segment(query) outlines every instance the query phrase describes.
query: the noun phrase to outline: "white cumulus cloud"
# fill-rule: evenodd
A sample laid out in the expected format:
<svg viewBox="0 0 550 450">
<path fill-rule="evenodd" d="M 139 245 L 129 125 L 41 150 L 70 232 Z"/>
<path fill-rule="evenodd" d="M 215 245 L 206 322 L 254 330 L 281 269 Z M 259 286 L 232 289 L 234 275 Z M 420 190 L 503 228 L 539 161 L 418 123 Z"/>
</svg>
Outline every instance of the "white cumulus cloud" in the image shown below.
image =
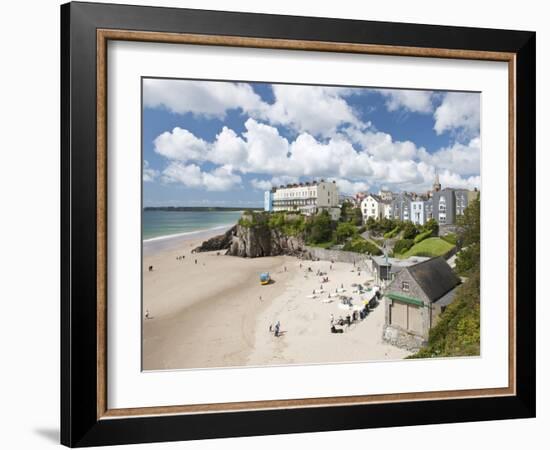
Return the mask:
<svg viewBox="0 0 550 450">
<path fill-rule="evenodd" d="M 423 113 L 430 113 L 433 111 L 432 96 L 432 92 L 428 91 L 424 91 L 404 89 L 381 89 L 377 91 L 386 98 L 385 104 L 388 111 L 392 112 L 401 109 L 412 112 Z"/>
<path fill-rule="evenodd" d="M 422 151 L 420 155 L 420 159 L 438 168 L 447 169 L 462 175 L 466 175 L 479 173 L 480 169 L 480 137 L 472 138 L 467 144 L 456 142 L 451 146 L 439 150 L 432 154 Z"/>
<path fill-rule="evenodd" d="M 240 184 L 242 181 L 241 177 L 233 172 L 231 168 L 226 166 L 221 166 L 209 172 L 203 171 L 197 164 L 191 164 L 187 165 L 178 161 L 173 161 L 162 171 L 162 181 L 165 183 L 177 183 L 182 184 L 187 187 L 205 189 L 209 191 L 224 191 L 229 190 Z"/>
<path fill-rule="evenodd" d="M 480 94 L 476 93 L 467 93 L 449 92 L 444 95 L 442 103 L 434 112 L 434 129 L 439 135 L 446 131 L 451 131 L 468 136 L 474 136 L 479 134 L 480 120 Z"/>
<path fill-rule="evenodd" d="M 143 164 L 143 181 L 146 182 L 152 182 L 156 180 L 159 175 L 159 171 L 154 169 L 150 167 L 148 161 L 144 159 Z"/>
<path fill-rule="evenodd" d="M 193 160 L 198 161 L 204 160 L 208 149 L 208 143 L 202 139 L 198 138 L 188 130 L 177 127 L 170 132 L 165 132 L 159 135 L 154 141 L 154 148 L 155 152 L 172 160 L 185 161 L 189 161 Z"/>
<path fill-rule="evenodd" d="M 259 95 L 255 93 L 251 86 L 247 83 L 183 80 L 145 79 L 143 83 L 143 106 L 151 108 L 164 107 L 170 111 L 181 114 L 189 112 L 198 115 L 223 118 L 228 110 L 239 108 L 247 112 L 252 112 L 265 106 Z"/>
</svg>

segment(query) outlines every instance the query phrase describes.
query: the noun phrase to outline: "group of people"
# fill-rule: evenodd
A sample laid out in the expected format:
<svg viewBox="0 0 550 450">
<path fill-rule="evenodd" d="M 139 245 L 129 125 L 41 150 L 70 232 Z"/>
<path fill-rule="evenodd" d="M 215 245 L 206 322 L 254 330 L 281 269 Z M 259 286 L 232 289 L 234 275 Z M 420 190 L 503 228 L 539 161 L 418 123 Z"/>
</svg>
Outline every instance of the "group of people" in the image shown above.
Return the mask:
<svg viewBox="0 0 550 450">
<path fill-rule="evenodd" d="M 182 256 L 177 256 L 176 259 L 177 260 L 181 261 L 185 259 L 185 255 L 180 255 Z"/>
<path fill-rule="evenodd" d="M 343 328 L 337 328 L 337 326 L 343 327 L 346 326 L 349 328 L 351 324 L 362 320 L 369 314 L 369 308 L 367 304 L 360 311 L 354 310 L 351 314 L 347 314 L 344 319 L 341 315 L 338 319 L 335 319 L 333 314 L 331 314 L 330 325 L 330 331 L 334 334 L 343 333 Z"/>
</svg>

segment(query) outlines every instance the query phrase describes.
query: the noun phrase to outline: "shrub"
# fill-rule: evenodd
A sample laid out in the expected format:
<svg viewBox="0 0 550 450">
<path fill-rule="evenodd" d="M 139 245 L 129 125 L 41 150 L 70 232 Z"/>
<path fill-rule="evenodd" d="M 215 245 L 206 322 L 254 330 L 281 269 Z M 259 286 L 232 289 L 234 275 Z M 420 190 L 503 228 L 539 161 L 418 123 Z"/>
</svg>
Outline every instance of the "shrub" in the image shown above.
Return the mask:
<svg viewBox="0 0 550 450">
<path fill-rule="evenodd" d="M 366 231 L 366 227 L 364 226 L 360 226 L 357 230 L 358 233 L 361 234 L 365 232 Z"/>
<path fill-rule="evenodd" d="M 471 356 L 480 354 L 480 281 L 478 268 L 471 273 L 470 278 L 461 286 L 457 288 L 455 299 L 441 315 L 439 321 L 430 331 L 427 346 L 408 358 L 426 358 L 452 356 Z"/>
<path fill-rule="evenodd" d="M 331 241 L 332 235 L 332 222 L 329 214 L 327 211 L 323 211 L 317 215 L 308 223 L 306 227 L 307 237 L 308 242 L 313 244 L 317 244 Z"/>
<path fill-rule="evenodd" d="M 435 219 L 431 218 L 426 223 L 423 228 L 427 231 L 429 230 L 432 231 L 432 235 L 435 236 L 437 236 L 439 229 L 439 225 L 437 221 Z"/>
<path fill-rule="evenodd" d="M 399 232 L 401 227 L 399 226 L 401 225 L 396 225 L 391 231 L 387 232 L 384 234 L 384 238 L 389 239 L 390 239 L 396 236 Z"/>
<path fill-rule="evenodd" d="M 349 222 L 342 222 L 344 223 L 339 223 L 336 229 L 335 234 L 336 239 L 337 243 L 343 243 L 348 239 L 357 235 L 357 231 L 356 226 Z"/>
<path fill-rule="evenodd" d="M 431 237 L 432 236 L 432 232 L 431 230 L 427 230 L 417 235 L 414 239 L 414 243 L 416 244 L 422 241 L 427 238 Z"/>
<path fill-rule="evenodd" d="M 378 247 L 371 242 L 361 237 L 357 237 L 347 242 L 344 246 L 342 250 L 355 252 L 360 253 L 368 253 L 372 255 L 381 255 L 382 253 Z"/>
<path fill-rule="evenodd" d="M 464 276 L 468 276 L 471 271 L 480 269 L 478 268 L 480 261 L 480 243 L 471 243 L 468 247 L 464 248 L 457 254 L 456 263 L 456 272 L 460 275 Z"/>
<path fill-rule="evenodd" d="M 416 226 L 411 222 L 406 222 L 403 228 L 403 239 L 414 239 L 415 237 L 419 232 Z"/>
<path fill-rule="evenodd" d="M 410 249 L 414 244 L 414 240 L 412 239 L 402 239 L 397 241 L 395 245 L 393 250 L 394 254 L 400 254 L 404 253 Z"/>
<path fill-rule="evenodd" d="M 252 220 L 247 217 L 246 219 L 243 215 L 238 221 L 238 225 L 239 225 L 246 228 L 251 228 L 253 225 Z"/>
</svg>

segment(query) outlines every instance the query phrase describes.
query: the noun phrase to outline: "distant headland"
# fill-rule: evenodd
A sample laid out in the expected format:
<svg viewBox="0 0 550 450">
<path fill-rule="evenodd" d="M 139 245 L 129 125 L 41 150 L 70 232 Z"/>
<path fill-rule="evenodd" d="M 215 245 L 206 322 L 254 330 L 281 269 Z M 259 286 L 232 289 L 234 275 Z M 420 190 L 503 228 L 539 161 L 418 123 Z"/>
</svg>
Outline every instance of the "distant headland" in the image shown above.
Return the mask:
<svg viewBox="0 0 550 450">
<path fill-rule="evenodd" d="M 144 211 L 167 211 L 171 212 L 194 211 L 204 212 L 213 211 L 253 211 L 262 210 L 264 207 L 226 207 L 210 206 L 206 207 L 194 206 L 147 206 L 149 207 L 144 207 Z"/>
</svg>

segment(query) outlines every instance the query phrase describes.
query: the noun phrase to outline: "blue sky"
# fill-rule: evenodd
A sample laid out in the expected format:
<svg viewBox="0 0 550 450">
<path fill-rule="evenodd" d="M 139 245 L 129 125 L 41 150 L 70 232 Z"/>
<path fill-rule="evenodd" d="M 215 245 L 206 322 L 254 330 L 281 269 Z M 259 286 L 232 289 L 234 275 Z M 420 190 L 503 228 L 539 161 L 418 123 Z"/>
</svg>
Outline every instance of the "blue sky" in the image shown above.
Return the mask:
<svg viewBox="0 0 550 450">
<path fill-rule="evenodd" d="M 167 205 L 212 206 L 262 206 L 264 191 L 274 185 L 322 178 L 336 181 L 342 193 L 377 192 L 380 188 L 403 191 L 425 192 L 430 187 L 437 172 L 444 187 L 479 188 L 480 180 L 480 93 L 338 87 L 147 78 L 143 80 L 143 206 Z"/>
</svg>

